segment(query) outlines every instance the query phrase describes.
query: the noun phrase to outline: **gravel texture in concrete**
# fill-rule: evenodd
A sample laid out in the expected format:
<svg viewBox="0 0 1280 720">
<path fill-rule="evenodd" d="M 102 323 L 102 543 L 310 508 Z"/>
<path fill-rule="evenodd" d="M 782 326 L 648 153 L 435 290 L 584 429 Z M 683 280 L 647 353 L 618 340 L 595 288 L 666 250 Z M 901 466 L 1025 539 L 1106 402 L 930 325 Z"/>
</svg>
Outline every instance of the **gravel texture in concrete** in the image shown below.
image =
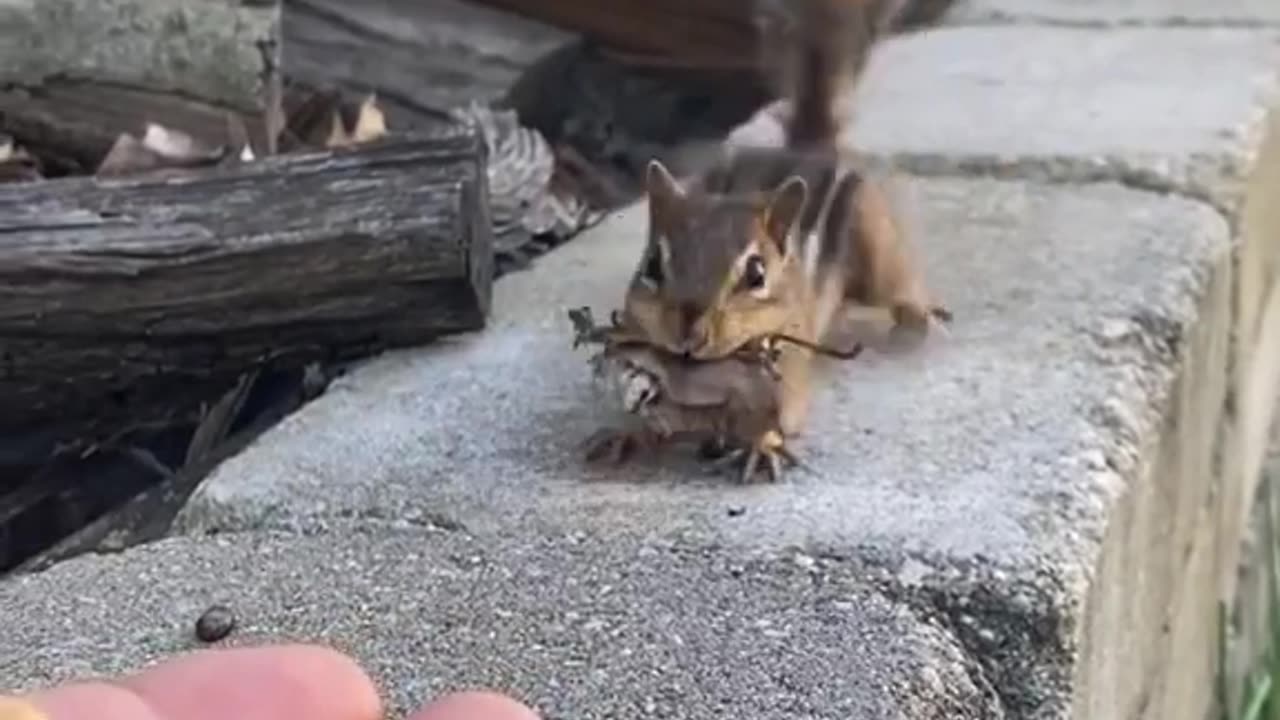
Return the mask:
<svg viewBox="0 0 1280 720">
<path fill-rule="evenodd" d="M 113 556 L 88 556 L 0 585 L 0 604 L 7 612 L 0 640 L 0 679 L 25 689 L 76 677 L 125 672 L 198 645 L 192 632 L 196 619 L 213 602 L 230 606 L 240 621 L 231 644 L 288 636 L 330 644 L 355 655 L 381 687 L 395 716 L 444 691 L 481 686 L 502 689 L 533 705 L 548 718 L 875 718 L 956 720 L 1004 717 L 996 701 L 953 638 L 935 622 L 877 593 L 845 563 L 796 553 L 740 558 L 577 534 L 506 542 L 480 541 L 461 532 L 364 524 L 313 537 L 242 534 L 203 539 L 171 539 Z"/>
<path fill-rule="evenodd" d="M 849 142 L 922 174 L 987 174 L 1072 181 L 1111 179 L 1159 191 L 1175 191 L 1225 204 L 1236 198 L 1258 152 L 1267 111 L 1280 97 L 1280 29 L 1183 28 L 1098 30 L 1017 25 L 945 28 L 906 36 L 881 46 L 858 92 Z"/>
</svg>

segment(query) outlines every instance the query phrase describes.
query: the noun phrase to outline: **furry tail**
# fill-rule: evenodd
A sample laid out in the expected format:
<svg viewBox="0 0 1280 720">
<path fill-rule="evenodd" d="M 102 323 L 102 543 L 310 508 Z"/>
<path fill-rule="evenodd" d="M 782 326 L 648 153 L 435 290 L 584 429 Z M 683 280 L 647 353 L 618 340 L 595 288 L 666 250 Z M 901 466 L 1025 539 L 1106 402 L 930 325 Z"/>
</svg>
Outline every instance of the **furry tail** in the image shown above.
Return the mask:
<svg viewBox="0 0 1280 720">
<path fill-rule="evenodd" d="M 839 108 L 862 75 L 874 44 L 882 34 L 897 30 L 910 29 L 935 22 L 953 4 L 954 0 L 756 0 L 756 17 L 760 32 L 762 68 L 773 83 L 775 92 L 790 101 L 792 111 L 786 126 L 786 145 L 794 150 L 833 146 L 842 126 Z"/>
<path fill-rule="evenodd" d="M 837 109 L 844 96 L 852 89 L 862 72 L 877 34 L 879 1 L 874 0 L 757 0 L 757 19 L 761 32 L 762 68 L 773 83 L 775 92 L 790 101 L 791 109 L 786 126 L 786 143 L 789 148 L 801 149 L 833 145 L 841 127 Z"/>
</svg>

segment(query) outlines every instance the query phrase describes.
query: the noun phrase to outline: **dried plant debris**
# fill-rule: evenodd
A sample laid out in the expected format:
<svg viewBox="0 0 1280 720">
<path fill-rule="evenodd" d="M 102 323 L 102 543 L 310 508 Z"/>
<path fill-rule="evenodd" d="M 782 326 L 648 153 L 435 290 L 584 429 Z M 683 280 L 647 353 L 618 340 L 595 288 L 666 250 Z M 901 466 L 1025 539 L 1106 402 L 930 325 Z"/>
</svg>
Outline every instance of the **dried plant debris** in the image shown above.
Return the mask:
<svg viewBox="0 0 1280 720">
<path fill-rule="evenodd" d="M 228 145 L 213 146 L 182 131 L 152 122 L 147 124 L 141 139 L 127 132 L 119 136 L 99 165 L 96 174 L 101 178 L 159 171 L 209 167 L 219 164 L 231 155 Z"/>
<path fill-rule="evenodd" d="M 712 467 L 743 460 L 741 479 L 751 478 L 762 458 L 769 464 L 765 471 L 775 480 L 782 475 L 782 460 L 795 467 L 802 464 L 782 443 L 770 454 L 761 454 L 758 442 L 767 437 L 783 443 L 778 423 L 782 379 L 777 366 L 780 359 L 780 344 L 796 344 L 822 355 L 844 359 L 854 359 L 861 353 L 861 346 L 845 351 L 810 342 L 781 333 L 757 337 L 729 356 L 708 360 L 695 360 L 675 355 L 653 345 L 628 325 L 621 313 L 613 312 L 607 325 L 597 325 L 589 308 L 583 307 L 568 312 L 574 330 L 573 347 L 596 344 L 601 348 L 590 358 L 596 387 L 605 401 L 621 410 L 636 426 L 630 429 L 605 427 L 586 440 L 587 460 L 606 458 L 619 463 L 639 449 L 655 450 L 668 443 L 692 439 L 729 452 Z"/>
<path fill-rule="evenodd" d="M 530 237 L 547 236 L 566 238 L 599 221 L 603 214 L 592 208 L 574 188 L 557 175 L 557 157 L 548 143 L 537 131 L 520 125 L 516 111 L 496 109 L 478 102 L 451 111 L 455 121 L 480 132 L 488 150 L 487 176 L 489 183 L 491 211 L 499 254 L 517 254 L 528 244 Z"/>
<path fill-rule="evenodd" d="M 639 452 L 655 453 L 668 444 L 692 441 L 726 451 L 720 460 L 747 457 L 743 478 L 753 475 L 759 454 L 753 450 L 758 439 L 767 435 L 781 437 L 778 430 L 780 379 L 775 366 L 778 358 L 773 341 L 766 337 L 737 353 L 717 360 L 692 360 L 663 351 L 629 330 L 616 312 L 609 325 L 597 327 L 588 308 L 579 308 L 568 313 L 575 332 L 574 347 L 591 344 L 603 346 L 591 359 L 596 390 L 604 402 L 622 412 L 627 426 L 603 426 L 584 441 L 583 450 L 588 462 L 607 460 L 616 465 Z M 781 471 L 777 461 L 768 466 L 775 480 Z M 722 465 L 718 460 L 708 468 L 714 471 Z"/>
<path fill-rule="evenodd" d="M 373 94 L 352 102 L 336 91 L 303 90 L 294 93 L 291 112 L 285 113 L 288 121 L 276 143 L 268 142 L 269 138 L 259 137 L 256 144 L 251 137 L 244 118 L 234 113 L 227 113 L 223 137 L 198 137 L 181 129 L 153 121 L 147 123 L 141 137 L 128 133 L 121 134 L 98 166 L 96 174 L 100 177 L 144 175 L 175 175 L 194 170 L 255 161 L 258 156 L 271 154 L 272 145 L 288 150 L 327 149 L 352 146 L 378 139 L 387 133 L 385 117 Z"/>
<path fill-rule="evenodd" d="M 385 114 L 378 103 L 376 93 L 368 94 L 358 100 L 347 98 L 340 90 L 328 89 L 312 90 L 292 88 L 283 100 L 286 124 L 280 139 L 282 149 L 293 149 L 299 147 L 329 148 L 348 147 L 374 141 L 386 135 L 388 131 Z"/>
<path fill-rule="evenodd" d="M 43 179 L 43 173 L 38 159 L 31 155 L 10 136 L 0 132 L 0 183 L 29 182 Z"/>
</svg>

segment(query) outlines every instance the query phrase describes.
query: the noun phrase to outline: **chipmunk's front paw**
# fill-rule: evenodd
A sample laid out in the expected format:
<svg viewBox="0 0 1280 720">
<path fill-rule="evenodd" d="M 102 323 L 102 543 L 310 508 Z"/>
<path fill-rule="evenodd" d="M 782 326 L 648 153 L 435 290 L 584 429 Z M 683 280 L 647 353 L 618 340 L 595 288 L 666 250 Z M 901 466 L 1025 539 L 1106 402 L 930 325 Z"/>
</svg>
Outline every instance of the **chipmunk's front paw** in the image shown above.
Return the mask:
<svg viewBox="0 0 1280 720">
<path fill-rule="evenodd" d="M 606 428 L 594 432 L 583 444 L 583 451 L 587 462 L 605 461 L 614 465 L 619 465 L 625 462 L 641 449 L 650 449 L 656 444 L 651 432 L 640 430 L 624 430 L 612 428 Z"/>
<path fill-rule="evenodd" d="M 920 346 L 931 335 L 941 335 L 945 337 L 948 333 L 948 327 L 954 319 L 952 311 L 941 305 L 924 306 L 913 303 L 900 303 L 891 308 L 894 324 L 890 332 L 890 344 L 901 349 L 910 349 Z"/>
<path fill-rule="evenodd" d="M 714 468 L 732 468 L 738 471 L 737 479 L 743 483 L 752 482 L 758 470 L 763 470 L 771 482 L 781 482 L 785 468 L 801 466 L 800 460 L 786 447 L 782 434 L 775 430 L 765 433 L 748 447 L 733 449 L 711 463 Z"/>
</svg>

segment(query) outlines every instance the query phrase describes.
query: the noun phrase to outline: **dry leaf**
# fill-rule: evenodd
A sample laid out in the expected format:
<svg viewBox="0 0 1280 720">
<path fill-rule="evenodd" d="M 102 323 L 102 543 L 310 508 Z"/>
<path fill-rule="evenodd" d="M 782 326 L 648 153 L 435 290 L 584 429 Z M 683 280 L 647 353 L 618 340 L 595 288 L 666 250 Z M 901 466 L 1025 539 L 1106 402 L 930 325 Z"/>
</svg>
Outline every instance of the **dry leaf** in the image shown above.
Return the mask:
<svg viewBox="0 0 1280 720">
<path fill-rule="evenodd" d="M 155 154 L 165 159 L 184 164 L 211 164 L 221 159 L 225 153 L 225 148 L 208 146 L 185 132 L 153 123 L 148 123 L 141 144 Z"/>
<path fill-rule="evenodd" d="M 152 171 L 171 171 L 212 166 L 222 161 L 227 155 L 227 146 L 213 147 L 198 140 L 185 132 L 153 123 L 148 123 L 141 140 L 128 133 L 120 135 L 100 164 L 95 175 L 100 177 L 119 176 Z"/>
<path fill-rule="evenodd" d="M 253 149 L 248 130 L 242 118 L 237 113 L 229 112 L 226 116 L 226 133 L 227 137 L 226 148 L 226 159 L 241 162 L 251 162 L 256 159 Z"/>
<path fill-rule="evenodd" d="M 131 134 L 126 133 L 119 136 L 99 165 L 96 174 L 101 177 L 124 175 L 163 167 L 163 158 L 152 151 Z"/>
<path fill-rule="evenodd" d="M 387 133 L 385 115 L 377 104 L 376 94 L 369 94 L 358 104 L 342 102 L 332 111 L 329 135 L 324 144 L 326 148 L 346 147 L 376 140 Z"/>
<path fill-rule="evenodd" d="M 319 148 L 349 147 L 378 139 L 387 133 L 386 117 L 377 102 L 376 95 L 371 93 L 357 102 L 346 100 L 338 90 L 321 90 L 308 93 L 305 98 L 298 101 L 296 95 L 292 99 L 287 128 L 287 139 L 292 146 L 301 145 Z"/>
<path fill-rule="evenodd" d="M 32 182 L 44 179 L 39 161 L 20 146 L 16 142 L 11 136 L 0 134 L 0 183 Z"/>
</svg>

